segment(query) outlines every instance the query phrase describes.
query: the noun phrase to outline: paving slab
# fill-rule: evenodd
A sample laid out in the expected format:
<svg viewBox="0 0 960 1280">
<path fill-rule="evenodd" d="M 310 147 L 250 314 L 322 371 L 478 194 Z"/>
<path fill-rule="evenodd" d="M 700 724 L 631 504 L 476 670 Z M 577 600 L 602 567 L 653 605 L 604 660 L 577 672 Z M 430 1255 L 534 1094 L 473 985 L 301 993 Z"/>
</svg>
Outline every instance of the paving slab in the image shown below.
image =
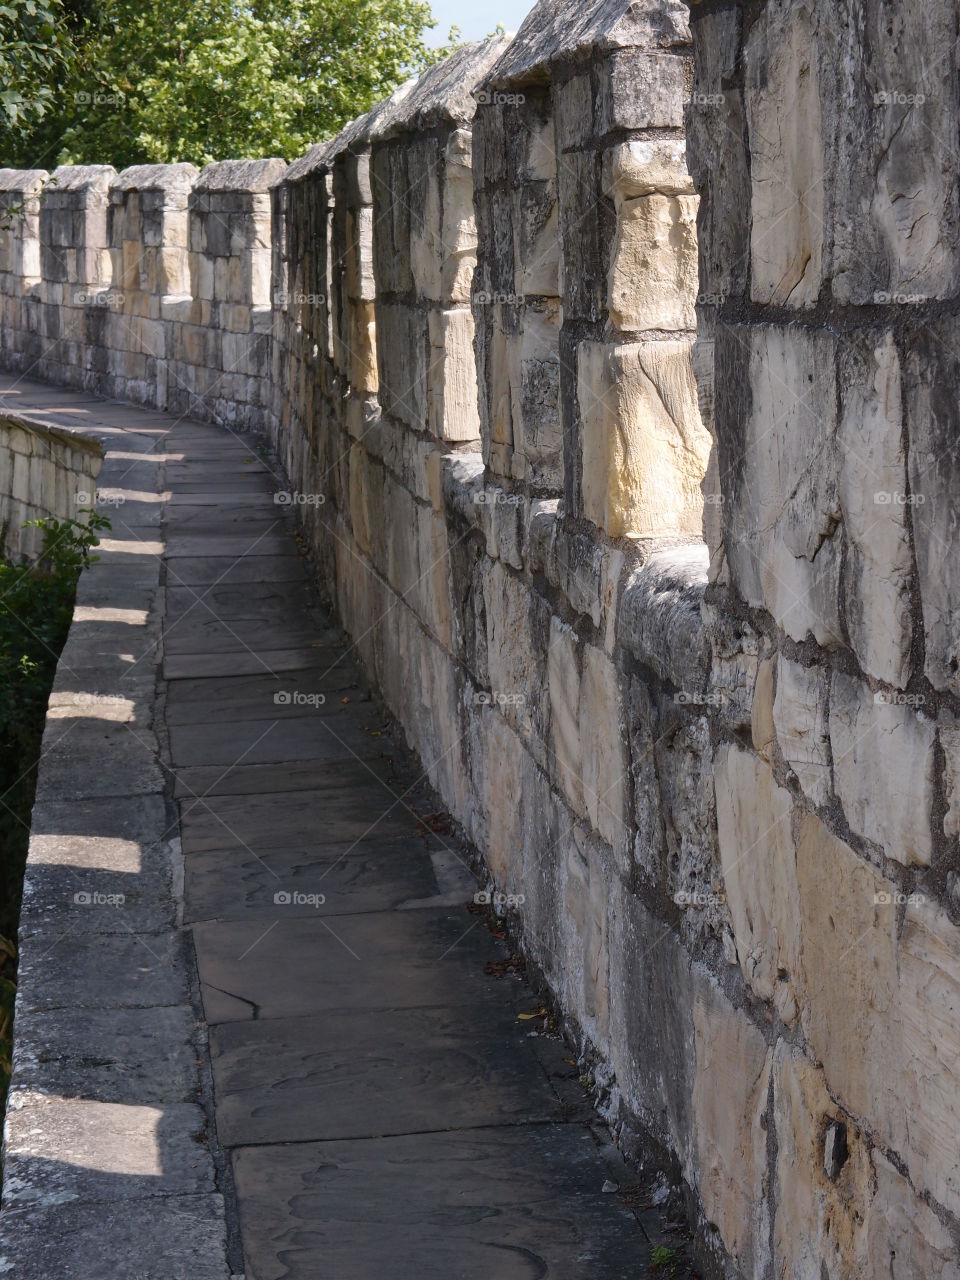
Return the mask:
<svg viewBox="0 0 960 1280">
<path fill-rule="evenodd" d="M 339 789 L 329 792 L 312 789 L 280 793 L 223 795 L 217 796 L 200 792 L 181 801 L 181 841 L 185 855 L 199 849 L 223 848 L 226 843 L 246 845 L 258 852 L 281 841 L 300 848 L 312 841 L 323 843 L 342 843 L 374 836 L 415 835 L 419 827 L 416 812 L 374 778 L 369 783 L 355 788 L 351 793 Z M 183 785 L 183 774 L 179 774 L 178 785 Z"/>
<path fill-rule="evenodd" d="M 232 796 L 264 796 L 280 798 L 280 803 L 273 802 L 277 817 L 284 820 L 277 831 L 288 839 L 293 832 L 284 824 L 296 810 L 297 801 L 285 793 L 301 791 L 316 792 L 316 797 L 302 802 L 314 807 L 315 815 L 323 817 L 325 826 L 338 802 L 346 802 L 354 796 L 352 808 L 364 812 L 370 800 L 380 809 L 401 807 L 405 804 L 415 808 L 414 799 L 422 789 L 412 788 L 409 780 L 393 783 L 395 769 L 393 761 L 381 752 L 381 739 L 376 739 L 377 755 L 368 755 L 361 760 L 288 762 L 283 764 L 237 765 L 228 770 L 220 766 L 178 768 L 174 794 L 177 798 Z"/>
<path fill-rule="evenodd" d="M 192 558 L 199 556 L 242 559 L 248 556 L 298 559 L 300 553 L 291 535 L 282 526 L 286 523 L 280 518 L 273 517 L 267 520 L 252 522 L 249 529 L 242 532 L 210 533 L 187 533 L 171 532 L 167 538 L 164 553 L 166 559 Z"/>
<path fill-rule="evenodd" d="M 29 949 L 22 948 L 18 984 L 31 990 L 30 1007 L 32 1011 L 62 1008 L 142 1008 L 156 1006 L 182 1006 L 189 986 L 192 963 L 183 934 L 179 931 L 143 934 L 121 933 L 76 934 L 65 921 L 62 929 L 33 940 Z"/>
<path fill-rule="evenodd" d="M 313 916 L 313 900 L 321 895 L 325 915 L 464 904 L 478 889 L 476 879 L 456 852 L 433 842 L 429 857 L 424 858 L 424 842 L 414 836 L 255 850 L 239 846 L 231 849 L 191 850 L 185 873 L 185 920 L 276 919 L 276 895 L 289 896 L 283 915 Z"/>
<path fill-rule="evenodd" d="M 192 1195 L 214 1190 L 214 1172 L 202 1143 L 205 1121 L 202 1109 L 195 1103 L 166 1103 L 162 1107 L 102 1102 L 84 1098 L 63 1098 L 17 1089 L 9 1096 L 5 1128 L 6 1144 L 4 1206 L 79 1201 L 93 1202 L 177 1194 Z M 47 1162 L 32 1155 L 33 1144 L 43 1149 L 52 1141 L 61 1155 L 56 1162 Z"/>
<path fill-rule="evenodd" d="M 276 583 L 266 582 L 249 584 L 216 584 L 206 589 L 194 589 L 173 585 L 168 587 L 165 604 L 165 620 L 167 628 L 183 614 L 193 614 L 199 601 L 217 617 L 228 620 L 241 619 L 257 619 L 282 625 L 284 617 L 290 612 L 300 621 L 312 603 L 305 583 Z M 323 620 L 318 618 L 319 625 L 324 626 Z"/>
<path fill-rule="evenodd" d="M 169 683 L 166 706 L 166 719 L 169 726 L 205 722 L 214 714 L 226 720 L 280 719 L 285 720 L 318 714 L 336 714 L 343 705 L 342 699 L 349 696 L 351 705 L 368 703 L 369 695 L 359 683 L 359 672 L 346 661 L 325 667 L 300 669 L 284 673 L 174 680 Z"/>
<path fill-rule="evenodd" d="M 365 714 L 359 714 L 352 708 L 341 708 L 341 715 L 316 715 L 289 720 L 215 721 L 205 724 L 174 725 L 170 729 L 171 756 L 176 766 L 223 765 L 269 763 L 362 759 L 373 750 L 384 751 L 389 745 L 389 740 L 384 740 L 374 710 L 367 704 Z"/>
<path fill-rule="evenodd" d="M 296 555 L 279 556 L 266 554 L 258 545 L 239 558 L 234 554 L 225 554 L 209 548 L 193 556 L 180 558 L 173 564 L 165 564 L 168 585 L 199 586 L 227 583 L 306 581 L 306 569 L 303 557 Z"/>
<path fill-rule="evenodd" d="M 625 1185 L 629 1172 L 584 1126 L 528 1125 L 346 1142 L 328 1142 L 240 1148 L 233 1156 L 248 1274 L 258 1280 L 369 1280 L 373 1277 L 431 1280 L 636 1280 L 647 1273 L 650 1247 L 632 1215 L 616 1195 L 603 1193 L 604 1180 Z"/>
<path fill-rule="evenodd" d="M 447 1003 L 455 990 L 463 1002 L 498 1000 L 500 996 L 484 973 L 484 965 L 504 958 L 505 950 L 465 908 L 326 916 L 321 905 L 310 918 L 292 917 L 279 905 L 272 920 L 197 923 L 193 929 L 206 1016 L 209 1023 L 314 1014 L 341 1009 L 369 1010 L 420 1007 Z"/>
<path fill-rule="evenodd" d="M 18 1032 L 18 1086 L 62 1097 L 81 1097 L 109 1103 L 160 1107 L 173 1102 L 195 1102 L 198 1095 L 200 1048 L 198 1023 L 192 1010 L 185 1006 L 157 1006 L 146 1008 L 64 1008 L 35 1013 Z"/>
<path fill-rule="evenodd" d="M 487 1004 L 426 1009 L 327 1012 L 322 1018 L 301 1018 L 224 1024 L 211 1031 L 211 1049 L 218 1101 L 218 1133 L 227 1147 L 314 1140 L 365 1139 L 402 1134 L 561 1120 L 561 1107 L 535 1051 L 534 1038 L 513 1010 Z"/>
<path fill-rule="evenodd" d="M 256 651 L 241 648 L 237 650 L 165 654 L 162 669 L 165 680 L 212 677 L 234 674 L 238 675 L 282 673 L 301 670 L 309 659 L 311 650 L 300 648 L 261 648 Z M 321 667 L 332 665 L 328 648 L 316 649 L 316 664 Z M 278 644 L 288 638 L 284 635 L 277 635 Z"/>
</svg>

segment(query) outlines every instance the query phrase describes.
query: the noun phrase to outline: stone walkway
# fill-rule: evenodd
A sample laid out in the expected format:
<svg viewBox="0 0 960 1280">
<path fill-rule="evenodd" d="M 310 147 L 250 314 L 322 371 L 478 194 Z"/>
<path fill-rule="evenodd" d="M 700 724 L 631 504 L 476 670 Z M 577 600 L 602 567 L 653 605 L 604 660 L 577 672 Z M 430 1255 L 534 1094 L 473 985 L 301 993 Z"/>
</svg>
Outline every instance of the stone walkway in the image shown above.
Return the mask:
<svg viewBox="0 0 960 1280">
<path fill-rule="evenodd" d="M 179 1255 L 174 1225 L 166 1252 L 125 1259 L 112 1243 L 113 1270 L 80 1270 L 85 1227 L 78 1226 L 59 1263 L 45 1244 L 43 1269 L 30 1263 L 31 1199 L 19 1198 L 5 1216 L 18 1275 L 188 1278 L 244 1271 L 247 1280 L 362 1280 L 428 1277 L 437 1280 L 637 1280 L 649 1267 L 651 1242 L 676 1243 L 640 1195 L 586 1100 L 568 1049 L 543 1029 L 538 1001 L 509 963 L 505 942 L 469 904 L 478 886 L 444 821 L 422 821 L 434 806 L 367 695 L 343 639 L 314 600 L 290 508 L 274 501 L 282 482 L 252 437 L 21 383 L 0 405 L 57 422 L 105 423 L 156 441 L 155 495 L 133 474 L 120 484 L 111 540 L 155 543 L 158 554 L 129 555 L 118 583 L 160 564 L 162 644 L 124 635 L 120 645 L 149 683 L 167 799 L 177 806 L 183 863 L 173 882 L 189 965 L 195 960 L 211 1058 L 201 1065 L 192 1103 L 172 1101 L 153 1077 L 178 1066 L 183 1035 L 167 1027 L 189 1003 L 188 982 L 157 1002 L 156 1037 L 172 1036 L 168 1053 L 123 1061 L 126 1104 L 160 1103 L 158 1181 L 170 1163 L 183 1165 L 175 1108 L 201 1105 L 210 1068 L 216 1132 L 195 1134 L 226 1202 L 228 1253 L 197 1244 L 194 1266 Z M 73 1067 L 72 1095 L 113 1101 L 95 1068 Z M 15 1082 L 41 1093 L 63 1091 L 56 1060 Z M 177 950 L 175 941 L 162 949 L 147 918 L 139 924 L 161 958 Z M 112 603 L 107 557 L 97 569 L 104 604 Z M 25 964 L 34 992 L 49 969 L 36 970 L 25 942 Z M 108 1216 L 110 1184 L 87 1198 Z M 68 967 L 75 952 L 61 947 L 52 959 Z M 23 1010 L 23 1043 L 38 1033 Z M 9 1161 L 17 1158 L 16 1128 L 8 1130 Z M 111 1017 L 96 1013 L 109 1040 Z"/>
</svg>

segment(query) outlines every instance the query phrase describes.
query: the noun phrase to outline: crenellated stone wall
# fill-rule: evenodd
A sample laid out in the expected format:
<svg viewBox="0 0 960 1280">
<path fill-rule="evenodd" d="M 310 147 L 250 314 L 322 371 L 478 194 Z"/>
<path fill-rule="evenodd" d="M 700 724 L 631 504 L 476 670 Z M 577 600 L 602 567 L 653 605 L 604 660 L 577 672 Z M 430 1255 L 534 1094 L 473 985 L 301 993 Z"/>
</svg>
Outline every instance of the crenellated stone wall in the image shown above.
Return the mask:
<svg viewBox="0 0 960 1280">
<path fill-rule="evenodd" d="M 286 166 L 279 160 L 219 162 L 199 172 L 190 164 L 132 166 L 119 174 L 110 166 L 63 166 L 54 172 L 0 170 L 0 280 L 4 301 L 0 359 L 7 370 L 241 428 L 264 427 L 270 412 L 272 342 L 270 184 Z"/>
<path fill-rule="evenodd" d="M 289 474 L 302 525 L 343 625 L 445 802 L 484 856 L 493 885 L 519 904 L 514 924 L 582 1053 L 621 1145 L 682 1175 L 705 1269 L 749 1279 L 960 1276 L 960 730 L 960 604 L 956 598 L 958 375 L 952 328 L 958 257 L 956 7 L 936 0 L 906 23 L 882 0 L 680 4 L 680 0 L 540 0 L 516 35 L 465 47 L 294 163 L 225 161 L 197 175 L 186 166 L 0 174 L 0 207 L 23 206 L 0 254 L 4 366 L 270 434 Z"/>
</svg>

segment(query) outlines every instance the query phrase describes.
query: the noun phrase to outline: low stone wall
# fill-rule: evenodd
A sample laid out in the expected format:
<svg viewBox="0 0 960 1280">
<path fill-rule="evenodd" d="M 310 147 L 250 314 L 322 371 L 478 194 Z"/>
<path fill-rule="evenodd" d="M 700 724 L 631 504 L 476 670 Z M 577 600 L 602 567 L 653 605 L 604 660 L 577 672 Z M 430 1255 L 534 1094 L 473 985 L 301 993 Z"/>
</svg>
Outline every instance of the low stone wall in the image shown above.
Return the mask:
<svg viewBox="0 0 960 1280">
<path fill-rule="evenodd" d="M 34 560 L 42 548 L 42 529 L 22 527 L 28 521 L 49 517 L 60 519 L 79 518 L 98 501 L 95 485 L 103 455 L 96 442 L 43 425 L 0 415 L 0 527 L 4 532 L 0 552 L 12 560 Z"/>
<path fill-rule="evenodd" d="M 929 137 L 953 138 L 959 118 L 950 62 L 935 55 L 956 40 L 954 8 L 937 0 L 918 31 L 898 28 L 894 63 L 880 0 L 862 0 L 844 21 L 801 0 L 685 6 L 677 0 L 540 0 L 517 36 L 466 47 L 293 164 L 229 162 L 194 176 L 58 172 L 51 196 L 38 174 L 0 174 L 0 189 L 29 207 L 3 259 L 4 364 L 271 432 L 287 468 L 305 530 L 344 625 L 447 805 L 483 853 L 495 885 L 515 904 L 525 947 L 590 1062 L 601 1101 L 624 1146 L 668 1162 L 685 1178 L 705 1264 L 741 1276 L 954 1275 L 958 1264 L 960 993 L 958 606 L 951 567 L 956 534 L 957 378 L 950 339 L 958 250 L 954 160 L 929 160 Z M 132 294 L 147 321 L 158 297 L 164 356 L 128 347 L 57 290 L 55 243 L 78 282 L 108 289 L 124 251 L 129 275 L 149 229 L 162 252 Z M 109 203 L 113 239 L 98 220 Z"/>
</svg>

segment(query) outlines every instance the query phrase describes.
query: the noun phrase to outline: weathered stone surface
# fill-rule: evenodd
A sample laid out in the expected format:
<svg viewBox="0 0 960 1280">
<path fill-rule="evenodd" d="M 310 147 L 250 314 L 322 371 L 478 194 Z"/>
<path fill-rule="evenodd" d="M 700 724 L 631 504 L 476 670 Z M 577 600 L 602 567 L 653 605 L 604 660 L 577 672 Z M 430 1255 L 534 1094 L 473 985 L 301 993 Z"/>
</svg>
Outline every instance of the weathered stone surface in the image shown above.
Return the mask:
<svg viewBox="0 0 960 1280">
<path fill-rule="evenodd" d="M 768 1099 L 772 1054 L 759 1030 L 728 1002 L 712 979 L 698 973 L 694 1009 L 696 1072 L 693 1093 L 693 1111 L 700 1193 L 706 1215 L 717 1226 L 727 1248 L 745 1275 L 761 1275 L 769 1259 L 769 1225 L 767 1207 L 767 1155 Z"/>
<path fill-rule="evenodd" d="M 852 829 L 881 847 L 888 856 L 904 864 L 928 864 L 932 855 L 932 818 L 935 724 L 917 711 L 914 700 L 880 692 L 875 694 L 861 681 L 836 673 L 831 684 L 829 725 L 836 790 Z"/>
<path fill-rule="evenodd" d="M 960 374 L 960 363 L 954 353 L 955 323 L 951 320 L 920 327 L 904 356 L 904 399 L 909 439 L 909 488 L 913 500 L 912 521 L 925 642 L 925 674 L 937 690 L 959 693 L 960 687 L 960 588 L 954 568 L 960 530 L 955 514 L 955 498 L 960 482 L 960 439 L 956 399 L 946 390 Z"/>
<path fill-rule="evenodd" d="M 797 777 L 803 791 L 817 806 L 827 803 L 831 794 L 830 745 L 826 710 L 829 685 L 827 674 L 818 667 L 808 668 L 781 655 L 776 665 L 776 692 L 772 708 L 772 721 L 781 755 Z"/>
<path fill-rule="evenodd" d="M 846 388 L 838 433 L 840 452 L 840 497 L 847 543 L 847 561 L 844 574 L 845 620 L 854 651 L 866 672 L 901 688 L 909 680 L 912 627 L 910 592 L 914 570 L 907 526 L 907 480 L 902 438 L 901 365 L 891 336 L 886 334 L 870 353 L 850 353 L 842 380 Z"/>
<path fill-rule="evenodd" d="M 609 284 L 609 305 L 613 323 L 621 330 L 689 330 L 695 327 L 695 302 L 697 286 L 697 259 L 695 229 L 697 201 L 695 197 L 651 194 L 620 202 L 618 213 L 617 238 L 613 251 Z"/>
<path fill-rule="evenodd" d="M 778 786 L 769 768 L 750 754 L 734 747 L 722 747 L 716 757 L 715 776 L 720 859 L 739 963 L 751 988 L 762 998 L 773 1001 L 785 1022 L 794 1022 L 799 1014 L 800 933 L 794 905 L 798 896 L 796 858 L 791 827 L 792 806 L 789 792 Z"/>
<path fill-rule="evenodd" d="M 699 531 L 701 506 L 700 483 L 710 443 L 700 419 L 687 344 L 659 342 L 627 345 L 580 344 L 577 375 L 580 417 L 583 423 L 583 503 L 586 516 L 614 537 Z"/>
<path fill-rule="evenodd" d="M 837 479 L 836 435 L 835 342 L 829 333 L 773 326 L 744 329 L 722 326 L 717 334 L 717 423 L 720 473 L 725 477 L 724 541 L 733 583 L 749 604 L 767 608 L 790 636 L 801 641 L 809 634 L 828 648 L 842 642 L 839 612 L 840 537 L 836 536 L 841 515 Z"/>
<path fill-rule="evenodd" d="M 836 1106 L 826 1088 L 822 1074 L 801 1051 L 782 1040 L 777 1043 L 774 1060 L 774 1123 L 777 1143 L 777 1206 L 773 1232 L 775 1265 L 781 1275 L 796 1277 L 816 1275 L 821 1266 L 828 1268 L 828 1274 L 847 1275 L 866 1274 L 864 1217 L 870 1198 L 872 1172 L 867 1141 Z M 832 1178 L 825 1169 L 824 1136 L 830 1125 L 843 1126 L 844 1160 Z"/>
<path fill-rule="evenodd" d="M 823 1064 L 828 1087 L 853 1114 L 903 1114 L 903 1099 L 897 1101 L 898 1085 L 886 1065 L 890 1050 L 891 1016 L 897 1005 L 896 907 L 892 884 L 838 839 L 814 815 L 806 815 L 799 826 L 796 858 L 803 947 L 803 990 L 802 1026 L 812 1051 Z M 855 1020 L 849 1016 L 852 1009 L 858 1010 Z"/>
<path fill-rule="evenodd" d="M 745 46 L 747 122 L 750 144 L 751 200 L 751 296 L 754 301 L 799 307 L 814 305 L 820 293 L 823 267 L 824 179 L 824 145 L 816 39 L 816 9 L 806 0 L 776 0 L 753 27 Z"/>
</svg>

